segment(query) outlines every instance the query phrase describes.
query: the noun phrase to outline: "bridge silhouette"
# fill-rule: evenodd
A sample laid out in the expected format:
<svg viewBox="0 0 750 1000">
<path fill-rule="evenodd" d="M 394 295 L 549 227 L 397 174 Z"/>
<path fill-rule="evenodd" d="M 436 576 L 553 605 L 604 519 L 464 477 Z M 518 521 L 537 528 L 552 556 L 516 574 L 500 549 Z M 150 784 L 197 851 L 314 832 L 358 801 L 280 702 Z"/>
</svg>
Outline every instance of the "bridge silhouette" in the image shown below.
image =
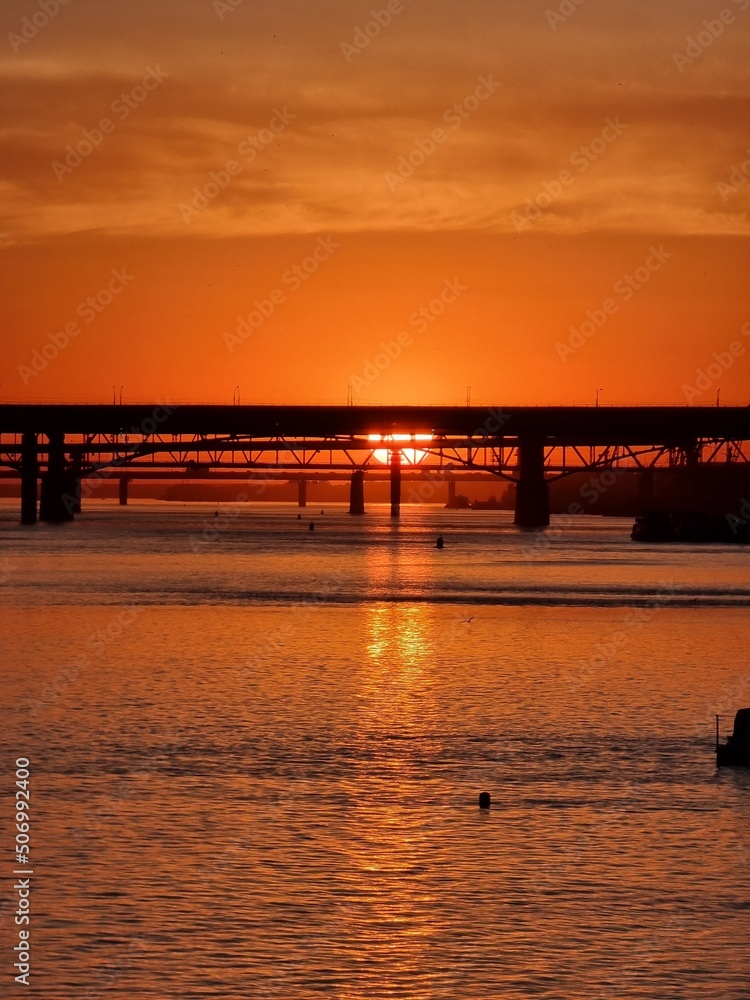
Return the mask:
<svg viewBox="0 0 750 1000">
<path fill-rule="evenodd" d="M 543 527 L 549 523 L 549 481 L 588 469 L 616 467 L 649 470 L 661 467 L 694 466 L 710 462 L 750 462 L 750 407 L 640 406 L 413 406 L 181 405 L 166 402 L 151 404 L 0 404 L 0 463 L 21 479 L 21 523 L 34 524 L 37 518 L 38 485 L 41 480 L 40 519 L 52 522 L 68 521 L 79 509 L 86 479 L 119 477 L 123 502 L 129 479 L 161 471 L 203 479 L 220 472 L 251 476 L 288 474 L 304 483 L 304 472 L 347 471 L 351 477 L 350 512 L 364 514 L 364 482 L 367 471 L 389 469 L 392 516 L 400 513 L 402 472 L 407 466 L 428 480 L 449 480 L 463 470 L 486 472 L 516 484 L 515 523 L 521 527 Z"/>
</svg>

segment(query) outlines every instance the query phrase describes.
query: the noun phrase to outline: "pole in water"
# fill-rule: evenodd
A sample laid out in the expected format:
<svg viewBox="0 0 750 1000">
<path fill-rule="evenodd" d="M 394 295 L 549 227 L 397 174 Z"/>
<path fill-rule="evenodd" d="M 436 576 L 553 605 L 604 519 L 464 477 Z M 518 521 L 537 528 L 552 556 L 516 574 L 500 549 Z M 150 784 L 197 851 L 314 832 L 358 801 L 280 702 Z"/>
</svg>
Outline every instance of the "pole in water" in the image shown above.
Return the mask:
<svg viewBox="0 0 750 1000">
<path fill-rule="evenodd" d="M 491 797 L 489 792 L 481 792 L 479 796 L 479 805 L 480 809 L 490 809 Z"/>
<path fill-rule="evenodd" d="M 437 536 L 436 544 L 436 548 L 441 549 L 444 547 L 444 540 L 442 535 Z"/>
<path fill-rule="evenodd" d="M 315 529 L 315 527 L 314 522 L 311 521 L 309 525 L 309 531 L 314 531 Z"/>
</svg>

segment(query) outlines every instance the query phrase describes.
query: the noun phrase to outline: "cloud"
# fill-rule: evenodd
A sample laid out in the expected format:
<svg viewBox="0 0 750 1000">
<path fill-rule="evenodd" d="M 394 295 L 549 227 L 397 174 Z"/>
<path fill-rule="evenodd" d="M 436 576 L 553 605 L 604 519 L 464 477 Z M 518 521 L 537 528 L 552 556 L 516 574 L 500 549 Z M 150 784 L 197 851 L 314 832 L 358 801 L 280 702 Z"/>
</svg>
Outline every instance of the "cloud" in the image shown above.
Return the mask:
<svg viewBox="0 0 750 1000">
<path fill-rule="evenodd" d="M 7 229 L 18 242 L 69 231 L 210 237 L 316 231 L 475 229 L 512 233 L 511 215 L 569 168 L 576 151 L 596 139 L 608 117 L 620 116 L 629 129 L 534 220 L 535 229 L 559 232 L 615 231 L 731 234 L 747 232 L 746 193 L 726 205 L 715 187 L 746 146 L 747 85 L 741 76 L 748 26 L 741 18 L 681 76 L 670 56 L 701 23 L 700 4 L 665 4 L 635 13 L 588 3 L 559 32 L 550 31 L 543 4 L 436 4 L 427 11 L 411 3 L 349 64 L 339 48 L 370 15 L 344 2 L 241 4 L 221 22 L 209 2 L 183 3 L 116 5 L 94 11 L 72 3 L 0 73 L 7 96 L 0 138 L 0 204 Z M 488 73 L 503 85 L 392 191 L 384 177 L 415 150 Z M 163 66 L 169 76 L 69 172 L 54 171 L 69 149 L 78 147 L 154 64 Z M 242 169 L 187 226 L 179 209 L 235 159 Z M 295 115 L 287 127 L 250 160 L 238 152 L 243 142 L 263 130 L 279 107 Z M 4 17 L 8 26 L 29 12 L 26 4 L 11 3 Z"/>
</svg>

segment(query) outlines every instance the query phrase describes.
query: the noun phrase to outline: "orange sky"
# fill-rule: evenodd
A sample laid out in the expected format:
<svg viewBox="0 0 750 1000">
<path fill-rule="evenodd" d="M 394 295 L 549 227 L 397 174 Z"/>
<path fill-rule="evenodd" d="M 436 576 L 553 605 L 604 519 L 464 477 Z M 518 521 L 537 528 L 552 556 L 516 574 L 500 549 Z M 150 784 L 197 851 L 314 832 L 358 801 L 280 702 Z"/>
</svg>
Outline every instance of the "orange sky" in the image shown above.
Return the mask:
<svg viewBox="0 0 750 1000">
<path fill-rule="evenodd" d="M 601 387 L 601 402 L 715 402 L 749 402 L 750 312 L 747 295 L 750 138 L 747 127 L 749 0 L 661 2 L 407 2 L 209 0 L 109 3 L 8 0 L 3 7 L 2 231 L 4 325 L 0 398 L 6 400 L 108 400 L 123 387 L 124 400 L 230 401 L 239 384 L 243 402 L 345 402 L 351 385 L 355 402 L 463 402 L 469 385 L 473 402 L 589 403 Z"/>
</svg>

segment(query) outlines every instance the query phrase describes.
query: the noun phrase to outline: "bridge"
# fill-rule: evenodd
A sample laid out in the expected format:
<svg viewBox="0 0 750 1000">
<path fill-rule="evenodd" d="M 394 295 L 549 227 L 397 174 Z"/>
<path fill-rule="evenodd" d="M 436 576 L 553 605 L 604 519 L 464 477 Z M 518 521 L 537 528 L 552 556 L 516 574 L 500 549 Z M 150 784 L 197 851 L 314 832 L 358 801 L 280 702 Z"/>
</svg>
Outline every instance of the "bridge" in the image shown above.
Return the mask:
<svg viewBox="0 0 750 1000">
<path fill-rule="evenodd" d="M 640 406 L 312 406 L 290 405 L 179 405 L 166 402 L 153 404 L 0 404 L 0 464 L 20 479 L 21 523 L 68 521 L 79 511 L 85 480 L 117 476 L 126 489 L 128 478 L 161 471 L 200 479 L 223 472 L 257 478 L 260 474 L 300 478 L 325 471 L 349 473 L 351 514 L 364 514 L 364 483 L 367 472 L 389 470 L 391 515 L 400 514 L 402 474 L 407 467 L 427 482 L 453 479 L 463 471 L 485 472 L 516 484 L 515 523 L 522 527 L 542 527 L 549 523 L 549 481 L 575 472 L 604 468 L 652 469 L 717 462 L 750 463 L 750 407 Z"/>
</svg>

